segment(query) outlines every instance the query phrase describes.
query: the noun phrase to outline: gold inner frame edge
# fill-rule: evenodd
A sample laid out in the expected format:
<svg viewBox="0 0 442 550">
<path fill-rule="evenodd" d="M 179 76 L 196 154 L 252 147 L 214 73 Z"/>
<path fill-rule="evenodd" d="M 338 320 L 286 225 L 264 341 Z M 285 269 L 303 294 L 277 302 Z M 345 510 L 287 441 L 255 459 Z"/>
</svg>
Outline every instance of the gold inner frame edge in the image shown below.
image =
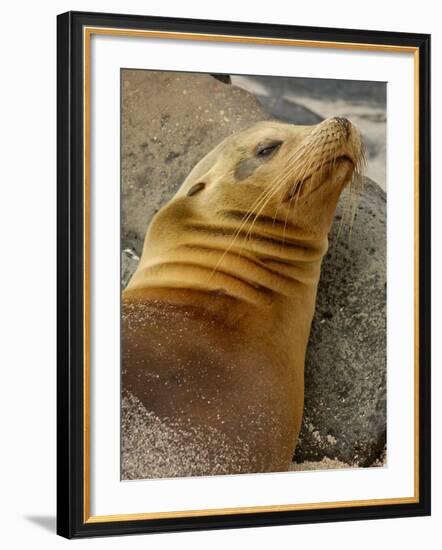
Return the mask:
<svg viewBox="0 0 442 550">
<path fill-rule="evenodd" d="M 84 212 L 84 333 L 84 406 L 83 410 L 84 430 L 84 507 L 84 523 L 94 523 L 141 520 L 196 517 L 237 514 L 328 509 L 362 506 L 378 506 L 398 504 L 407 504 L 419 502 L 419 312 L 419 51 L 417 47 L 405 46 L 289 39 L 196 33 L 106 28 L 108 27 L 83 27 L 83 73 L 84 110 L 83 114 L 84 128 L 83 142 L 84 194 L 83 204 Z M 91 491 L 90 486 L 90 212 L 90 39 L 93 34 L 106 35 L 185 40 L 243 43 L 282 46 L 324 48 L 399 53 L 412 53 L 414 64 L 414 495 L 410 497 L 278 505 L 225 508 L 92 516 L 90 510 Z"/>
</svg>

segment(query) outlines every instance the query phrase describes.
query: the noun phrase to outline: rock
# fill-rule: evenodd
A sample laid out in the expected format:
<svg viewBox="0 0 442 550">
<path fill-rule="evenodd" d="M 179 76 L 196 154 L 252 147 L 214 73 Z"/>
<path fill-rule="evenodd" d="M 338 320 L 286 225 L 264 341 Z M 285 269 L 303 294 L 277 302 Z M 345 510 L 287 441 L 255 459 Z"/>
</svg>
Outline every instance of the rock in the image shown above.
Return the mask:
<svg viewBox="0 0 442 550">
<path fill-rule="evenodd" d="M 154 213 L 173 196 L 196 163 L 224 138 L 261 120 L 270 118 L 253 95 L 237 87 L 221 82 L 210 75 L 130 70 L 122 70 L 122 85 L 122 249 L 130 248 L 140 256 L 147 226 Z"/>
<path fill-rule="evenodd" d="M 296 462 L 319 461 L 326 457 L 361 466 L 370 466 L 383 454 L 386 439 L 386 195 L 374 182 L 367 179 L 353 225 L 350 244 L 344 230 L 337 241 L 337 235 L 346 195 L 341 199 L 330 236 L 330 249 L 323 262 L 315 312 L 306 358 L 305 383 L 305 402 L 303 423 L 295 457 Z"/>
<path fill-rule="evenodd" d="M 312 330 L 306 358 L 305 403 L 303 426 L 295 455 L 295 462 L 323 463 L 326 458 L 347 464 L 363 466 L 378 464 L 386 443 L 386 239 L 386 194 L 373 182 L 368 179 L 354 221 L 350 244 L 345 229 L 336 240 L 345 197 L 341 201 L 330 237 L 330 251 L 324 260 Z M 195 164 L 225 137 L 258 121 L 271 118 L 251 93 L 207 75 L 124 70 L 123 75 L 122 164 L 122 282 L 124 287 L 135 269 L 150 218 L 176 191 Z M 290 111 L 298 123 L 307 123 L 301 117 L 316 116 L 307 110 Z"/>
<path fill-rule="evenodd" d="M 365 81 L 336 79 L 321 79 L 296 77 L 296 78 L 284 76 L 276 78 L 269 76 L 256 75 L 240 76 L 232 77 L 232 83 L 237 83 L 255 93 L 276 97 L 284 97 L 289 100 L 292 95 L 296 97 L 307 97 L 320 100 L 326 103 L 332 101 L 342 101 L 347 103 L 374 104 L 385 107 L 386 97 L 386 87 L 384 82 Z"/>
<path fill-rule="evenodd" d="M 127 285 L 138 264 L 140 258 L 133 250 L 129 249 L 123 249 L 121 256 L 121 288 L 124 289 Z"/>
</svg>

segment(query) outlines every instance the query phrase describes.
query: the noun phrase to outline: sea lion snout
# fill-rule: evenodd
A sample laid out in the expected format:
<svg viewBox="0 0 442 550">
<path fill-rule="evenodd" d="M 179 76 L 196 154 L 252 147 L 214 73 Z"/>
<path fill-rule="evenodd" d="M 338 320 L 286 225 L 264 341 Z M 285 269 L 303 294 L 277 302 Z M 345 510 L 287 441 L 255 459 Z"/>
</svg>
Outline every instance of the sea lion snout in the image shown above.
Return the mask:
<svg viewBox="0 0 442 550">
<path fill-rule="evenodd" d="M 352 124 L 351 123 L 347 118 L 343 117 L 334 117 L 334 120 L 340 125 L 347 137 L 348 137 Z"/>
<path fill-rule="evenodd" d="M 336 143 L 340 142 L 342 145 L 347 140 L 351 140 L 353 136 L 358 138 L 359 132 L 350 120 L 346 117 L 334 116 L 326 119 L 313 128 L 312 132 L 309 137 L 313 136 L 317 138 L 326 135 L 329 143 L 331 141 Z"/>
<path fill-rule="evenodd" d="M 363 153 L 362 144 L 359 132 L 349 119 L 337 116 L 326 119 L 317 125 L 310 128 L 309 132 L 288 159 L 287 163 L 291 168 L 291 176 L 283 198 L 283 202 L 289 202 L 310 194 L 321 186 L 334 186 L 340 192 L 345 185 L 350 182 L 353 175 L 360 172 L 363 161 Z"/>
</svg>

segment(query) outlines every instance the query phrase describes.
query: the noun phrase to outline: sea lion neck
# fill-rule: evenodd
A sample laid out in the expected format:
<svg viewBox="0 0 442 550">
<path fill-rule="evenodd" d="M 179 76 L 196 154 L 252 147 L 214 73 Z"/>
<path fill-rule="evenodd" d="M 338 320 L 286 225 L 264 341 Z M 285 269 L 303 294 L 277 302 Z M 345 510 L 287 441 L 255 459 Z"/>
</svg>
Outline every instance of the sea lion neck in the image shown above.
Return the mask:
<svg viewBox="0 0 442 550">
<path fill-rule="evenodd" d="M 213 217 L 200 210 L 191 211 L 183 204 L 183 200 L 174 200 L 154 218 L 147 233 L 142 256 L 136 271 L 127 288 L 131 290 L 154 288 L 184 289 L 203 292 L 210 300 L 214 296 L 226 296 L 250 305 L 270 307 L 275 301 L 300 297 L 308 287 L 316 287 L 319 276 L 321 262 L 328 246 L 327 236 L 304 232 L 293 223 L 284 224 L 284 232 L 277 224 L 263 216 L 256 217 L 250 224 L 239 229 L 238 218 L 244 214 L 239 210 L 218 208 Z"/>
<path fill-rule="evenodd" d="M 207 228 L 210 235 L 203 240 L 184 240 L 177 246 L 162 250 L 160 254 L 145 255 L 129 285 L 127 290 L 169 289 L 177 298 L 184 297 L 197 293 L 211 303 L 217 303 L 224 300 L 260 307 L 269 308 L 287 299 L 300 299 L 309 288 L 315 289 L 319 278 L 321 261 L 327 246 L 327 242 L 307 243 L 287 240 L 284 242 L 268 236 L 256 238 L 254 242 L 246 247 L 230 249 L 223 244 L 223 240 L 212 239 L 215 229 Z M 186 293 L 180 295 L 179 289 Z"/>
</svg>

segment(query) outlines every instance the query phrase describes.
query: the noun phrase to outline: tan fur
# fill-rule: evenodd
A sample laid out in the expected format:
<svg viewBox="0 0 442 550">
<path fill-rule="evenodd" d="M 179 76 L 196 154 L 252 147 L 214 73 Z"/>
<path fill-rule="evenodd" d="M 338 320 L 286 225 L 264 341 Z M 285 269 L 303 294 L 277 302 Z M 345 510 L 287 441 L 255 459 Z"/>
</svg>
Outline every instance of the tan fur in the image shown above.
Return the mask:
<svg viewBox="0 0 442 550">
<path fill-rule="evenodd" d="M 210 436 L 212 452 L 201 474 L 287 470 L 296 444 L 303 411 L 305 353 L 313 315 L 322 259 L 328 247 L 328 236 L 337 202 L 343 189 L 359 171 L 362 157 L 361 141 L 357 130 L 345 120 L 332 118 L 312 128 L 265 121 L 226 139 L 197 164 L 172 200 L 156 214 L 147 231 L 142 256 L 137 269 L 123 295 L 123 388 L 137 396 L 147 410 L 166 422 Z M 257 153 L 262 144 L 282 142 L 272 153 L 262 159 Z M 236 459 L 230 461 L 217 455 L 216 445 L 226 447 L 226 441 Z M 185 438 L 169 452 L 186 454 Z M 192 470 L 181 469 L 166 475 L 188 475 Z"/>
</svg>

